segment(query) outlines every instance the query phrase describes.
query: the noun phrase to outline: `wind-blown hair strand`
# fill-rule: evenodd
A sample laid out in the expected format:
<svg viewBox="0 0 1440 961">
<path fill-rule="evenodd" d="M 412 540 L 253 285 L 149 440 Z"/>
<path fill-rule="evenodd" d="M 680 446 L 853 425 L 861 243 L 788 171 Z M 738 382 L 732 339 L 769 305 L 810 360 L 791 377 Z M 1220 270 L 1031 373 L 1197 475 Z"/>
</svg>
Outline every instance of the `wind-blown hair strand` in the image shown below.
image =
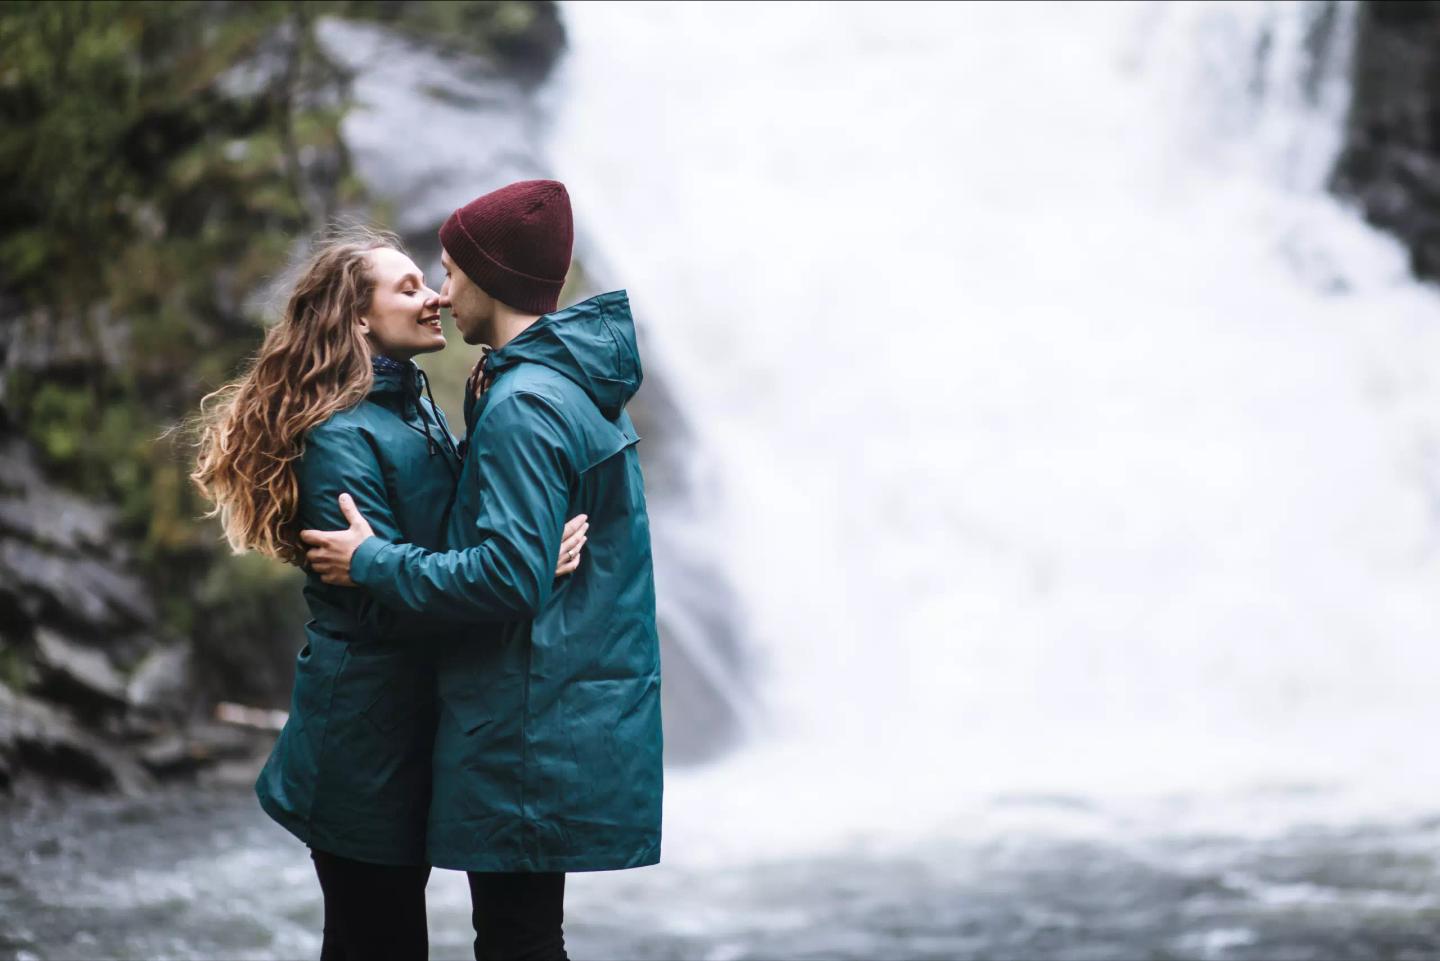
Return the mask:
<svg viewBox="0 0 1440 961">
<path fill-rule="evenodd" d="M 402 249 L 399 239 L 386 231 L 357 227 L 331 233 L 319 244 L 301 272 L 281 319 L 268 330 L 261 347 L 241 377 L 206 396 L 200 403 L 198 455 L 191 479 L 213 506 L 206 517 L 219 516 L 225 536 L 236 553 L 252 550 L 302 566 L 305 552 L 298 539 L 299 487 L 295 469 L 308 431 L 338 412 L 361 402 L 369 392 L 374 381 L 369 348 L 355 321 L 369 309 L 375 288 L 367 253 L 380 247 Z"/>
</svg>

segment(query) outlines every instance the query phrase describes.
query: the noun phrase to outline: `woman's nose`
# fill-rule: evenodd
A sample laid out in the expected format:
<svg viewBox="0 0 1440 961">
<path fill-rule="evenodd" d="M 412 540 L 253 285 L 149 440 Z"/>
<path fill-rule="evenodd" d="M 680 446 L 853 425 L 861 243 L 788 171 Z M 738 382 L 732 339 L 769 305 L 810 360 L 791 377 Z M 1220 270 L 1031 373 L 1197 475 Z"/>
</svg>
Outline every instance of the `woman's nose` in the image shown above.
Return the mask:
<svg viewBox="0 0 1440 961">
<path fill-rule="evenodd" d="M 444 306 L 448 306 L 448 302 L 444 302 L 440 294 L 427 287 L 423 289 L 425 293 L 424 306 L 426 311 L 438 310 Z"/>
</svg>

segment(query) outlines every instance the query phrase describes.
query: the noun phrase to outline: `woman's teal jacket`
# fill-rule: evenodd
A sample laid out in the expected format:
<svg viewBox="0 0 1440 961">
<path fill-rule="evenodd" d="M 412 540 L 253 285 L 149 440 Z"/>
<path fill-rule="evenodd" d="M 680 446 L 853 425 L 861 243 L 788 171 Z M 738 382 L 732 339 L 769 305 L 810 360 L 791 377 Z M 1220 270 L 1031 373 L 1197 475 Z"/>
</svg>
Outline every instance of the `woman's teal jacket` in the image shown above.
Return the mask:
<svg viewBox="0 0 1440 961">
<path fill-rule="evenodd" d="M 310 847 L 357 860 L 396 865 L 425 863 L 425 833 L 431 786 L 431 754 L 435 731 L 434 654 L 446 632 L 444 623 L 385 608 L 368 591 L 327 585 L 310 572 L 303 592 L 312 617 L 305 627 L 307 643 L 298 656 L 291 714 L 255 786 L 262 808 Z M 308 433 L 298 471 L 301 528 L 340 529 L 348 526 L 338 507 L 338 494 L 348 491 L 376 531 L 394 541 L 439 549 L 461 466 L 442 413 L 420 394 L 418 368 L 408 363 L 401 369 L 377 369 L 373 388 L 365 401 L 332 417 Z"/>
<path fill-rule="evenodd" d="M 541 318 L 488 359 L 494 383 L 467 409 L 468 447 L 444 553 L 433 553 L 421 543 L 397 544 L 377 528 L 352 557 L 351 577 L 390 607 L 472 622 L 437 658 L 438 717 L 427 853 L 435 866 L 479 871 L 585 871 L 634 867 L 659 861 L 662 781 L 660 671 L 649 528 L 634 428 L 623 407 L 640 385 L 642 374 L 626 292 L 615 291 Z M 577 513 L 589 514 L 589 537 L 577 572 L 557 580 L 553 574 L 564 522 Z"/>
</svg>

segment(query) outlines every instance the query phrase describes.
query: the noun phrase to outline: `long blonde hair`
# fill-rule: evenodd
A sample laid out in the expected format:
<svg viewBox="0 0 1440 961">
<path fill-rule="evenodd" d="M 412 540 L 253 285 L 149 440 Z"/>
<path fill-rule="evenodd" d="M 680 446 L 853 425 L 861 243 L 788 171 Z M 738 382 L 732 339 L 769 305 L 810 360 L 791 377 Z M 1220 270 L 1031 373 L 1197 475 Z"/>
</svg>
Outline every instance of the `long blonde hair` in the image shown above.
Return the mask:
<svg viewBox="0 0 1440 961">
<path fill-rule="evenodd" d="M 402 248 L 397 236 L 362 226 L 333 232 L 322 241 L 302 270 L 280 321 L 270 328 L 252 363 L 239 378 L 206 396 L 200 403 L 198 455 L 191 479 L 214 506 L 205 516 L 219 516 L 226 538 L 237 554 L 251 549 L 299 566 L 305 553 L 298 537 L 299 488 L 295 467 L 303 452 L 305 433 L 337 412 L 362 402 L 374 384 L 370 351 L 355 321 L 370 307 L 375 287 L 367 254 L 380 247 Z"/>
</svg>

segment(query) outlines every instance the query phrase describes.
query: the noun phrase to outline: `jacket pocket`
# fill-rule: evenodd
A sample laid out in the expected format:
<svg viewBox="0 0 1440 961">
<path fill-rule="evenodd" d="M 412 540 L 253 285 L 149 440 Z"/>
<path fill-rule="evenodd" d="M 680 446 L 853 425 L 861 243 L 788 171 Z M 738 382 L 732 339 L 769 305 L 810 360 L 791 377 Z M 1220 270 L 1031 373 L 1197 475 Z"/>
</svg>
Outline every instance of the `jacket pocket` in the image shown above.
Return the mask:
<svg viewBox="0 0 1440 961">
<path fill-rule="evenodd" d="M 522 708 L 529 630 L 528 625 L 508 624 L 498 631 L 486 628 L 448 646 L 441 652 L 438 664 L 438 696 L 445 711 L 462 732 L 468 735 L 493 722 L 518 717 Z"/>
<path fill-rule="evenodd" d="M 473 733 L 491 722 L 493 717 L 489 704 L 478 684 L 472 683 L 453 684 L 441 690 L 440 698 L 443 705 L 461 731 L 467 735 Z"/>
<path fill-rule="evenodd" d="M 345 644 L 333 640 L 318 632 L 311 632 L 305 645 L 297 655 L 290 716 L 292 723 L 298 731 L 326 720 L 336 678 L 346 659 Z"/>
<path fill-rule="evenodd" d="M 343 679 L 348 700 L 357 707 L 368 723 L 380 733 L 392 732 L 425 710 L 433 701 L 431 678 L 427 665 L 411 651 L 359 643 L 351 645 L 350 656 Z"/>
</svg>

